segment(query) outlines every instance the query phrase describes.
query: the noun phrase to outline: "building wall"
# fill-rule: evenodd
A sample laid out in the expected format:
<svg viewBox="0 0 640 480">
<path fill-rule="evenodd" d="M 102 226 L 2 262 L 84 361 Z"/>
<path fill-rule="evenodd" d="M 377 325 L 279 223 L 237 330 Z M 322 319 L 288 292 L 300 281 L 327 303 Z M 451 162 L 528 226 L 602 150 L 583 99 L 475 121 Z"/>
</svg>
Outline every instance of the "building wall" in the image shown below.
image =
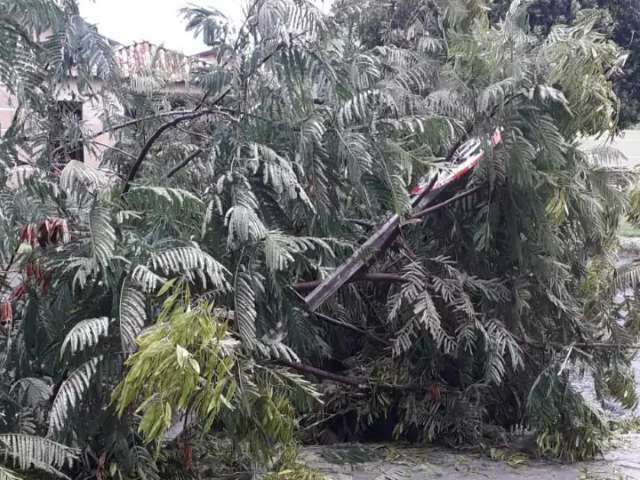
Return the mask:
<svg viewBox="0 0 640 480">
<path fill-rule="evenodd" d="M 61 86 L 56 96 L 58 100 L 68 100 L 81 101 L 83 106 L 82 110 L 83 128 L 86 135 L 92 135 L 101 132 L 104 128 L 101 116 L 104 107 L 100 100 L 94 98 L 90 99 L 84 98 L 79 94 L 77 87 L 74 83 L 70 82 L 65 85 Z M 99 136 L 94 139 L 93 145 L 89 149 L 85 144 L 84 151 L 85 163 L 95 168 L 100 165 L 104 151 L 115 143 L 111 135 L 107 133 Z"/>
<path fill-rule="evenodd" d="M 199 94 L 198 90 L 189 83 L 191 73 L 194 69 L 208 66 L 211 59 L 211 52 L 205 52 L 204 58 L 192 57 L 154 45 L 149 42 L 145 41 L 126 46 L 119 46 L 114 49 L 115 57 L 124 79 L 137 75 L 147 75 L 152 72 L 165 80 L 169 84 L 163 88 L 163 93 L 180 94 Z M 103 130 L 103 125 L 100 118 L 103 106 L 98 99 L 82 99 L 74 82 L 60 85 L 57 96 L 58 100 L 66 100 L 83 101 L 82 117 L 86 134 L 90 136 Z M 84 147 L 84 155 L 85 163 L 96 167 L 101 163 L 103 152 L 115 143 L 110 134 L 103 134 L 93 139 L 91 148 Z M 14 99 L 0 85 L 0 130 L 3 134 L 9 126 L 14 116 L 16 104 Z M 99 88 L 100 84 L 96 83 L 95 87 Z"/>
<path fill-rule="evenodd" d="M 15 110 L 14 102 L 10 94 L 4 89 L 0 86 L 0 132 L 3 134 L 9 126 L 13 118 Z"/>
<path fill-rule="evenodd" d="M 102 109 L 101 103 L 94 99 L 90 100 L 84 99 L 80 96 L 75 85 L 70 83 L 61 86 L 57 95 L 58 100 L 73 100 L 82 102 L 83 106 L 82 113 L 83 123 L 85 131 L 89 134 L 94 133 L 98 133 L 104 128 L 100 117 Z M 12 122 L 16 109 L 16 99 L 4 88 L 0 85 L 0 131 L 3 135 Z M 98 167 L 101 161 L 103 152 L 114 143 L 113 138 L 108 134 L 104 134 L 95 138 L 96 145 L 90 149 L 85 146 L 84 151 L 85 163 L 94 167 Z"/>
</svg>

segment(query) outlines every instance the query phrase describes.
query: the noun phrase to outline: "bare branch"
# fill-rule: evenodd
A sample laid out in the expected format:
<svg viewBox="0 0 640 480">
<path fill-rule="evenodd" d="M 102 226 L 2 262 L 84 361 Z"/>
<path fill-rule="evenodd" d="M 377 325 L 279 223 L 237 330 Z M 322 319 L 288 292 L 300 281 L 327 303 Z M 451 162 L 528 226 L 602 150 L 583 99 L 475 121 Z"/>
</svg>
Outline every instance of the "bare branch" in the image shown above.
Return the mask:
<svg viewBox="0 0 640 480">
<path fill-rule="evenodd" d="M 445 201 L 435 205 L 431 207 L 426 208 L 411 215 L 411 219 L 418 219 L 443 208 L 447 206 L 480 190 L 479 186 L 466 191 L 459 194 Z"/>
<path fill-rule="evenodd" d="M 202 153 L 203 151 L 202 149 L 198 149 L 189 155 L 179 164 L 170 171 L 166 176 L 167 179 L 172 177 L 179 171 L 186 166 L 194 159 Z"/>
<path fill-rule="evenodd" d="M 360 389 L 378 389 L 402 391 L 427 392 L 433 392 L 438 394 L 453 391 L 437 384 L 426 385 L 414 384 L 392 384 L 381 382 L 376 382 L 375 379 L 360 377 L 353 377 L 336 374 L 319 368 L 303 364 L 299 362 L 291 362 L 284 360 L 277 360 L 276 363 L 303 373 L 312 375 L 339 383 L 356 387 Z"/>
<path fill-rule="evenodd" d="M 185 121 L 194 119 L 210 113 L 210 111 L 202 111 L 198 112 L 194 112 L 174 119 L 161 126 L 149 139 L 143 147 L 135 162 L 130 170 L 125 183 L 122 193 L 124 196 L 130 189 L 131 185 L 148 153 L 154 144 L 165 131 Z"/>
<path fill-rule="evenodd" d="M 135 178 L 141 166 L 153 145 L 162 135 L 165 131 L 174 127 L 185 121 L 198 118 L 208 114 L 225 114 L 233 118 L 228 114 L 217 109 L 197 110 L 201 107 L 199 104 L 195 109 L 184 115 L 168 122 L 158 128 L 143 147 L 136 161 L 132 167 L 125 182 L 122 195 L 125 195 L 129 190 L 132 182 Z M 259 62 L 256 65 L 247 76 L 247 78 L 251 76 L 279 51 L 286 44 L 280 43 L 272 52 L 267 55 Z M 232 90 L 232 86 L 230 85 L 213 101 L 211 106 L 215 106 L 221 103 Z"/>
<path fill-rule="evenodd" d="M 400 283 L 405 281 L 402 275 L 390 273 L 366 273 L 364 274 L 357 275 L 350 279 L 349 279 L 347 283 L 358 282 L 391 283 Z M 297 290 L 312 290 L 322 283 L 321 280 L 301 282 L 292 285 Z"/>
</svg>

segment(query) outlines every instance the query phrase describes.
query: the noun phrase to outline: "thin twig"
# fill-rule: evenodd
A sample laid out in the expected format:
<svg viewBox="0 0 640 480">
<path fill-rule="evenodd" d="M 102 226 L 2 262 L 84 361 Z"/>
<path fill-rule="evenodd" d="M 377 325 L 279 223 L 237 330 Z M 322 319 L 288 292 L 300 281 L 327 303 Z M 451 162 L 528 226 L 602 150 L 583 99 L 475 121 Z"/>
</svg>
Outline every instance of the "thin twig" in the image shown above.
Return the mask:
<svg viewBox="0 0 640 480">
<path fill-rule="evenodd" d="M 307 313 L 331 325 L 346 329 L 365 336 L 370 338 L 384 345 L 389 346 L 389 342 L 379 337 L 364 329 L 362 329 L 356 326 L 333 318 L 327 315 L 317 312 L 312 312 L 307 309 Z M 303 303 L 302 305 L 306 307 L 306 305 L 304 302 L 304 297 L 294 289 L 293 292 Z"/>
<path fill-rule="evenodd" d="M 161 112 L 143 117 L 137 118 L 109 127 L 91 135 L 92 136 L 88 138 L 91 140 L 105 134 L 114 132 L 137 124 L 145 121 L 164 118 L 174 116 L 179 116 L 191 113 L 194 111 L 192 110 L 172 110 L 174 111 Z"/>
<path fill-rule="evenodd" d="M 276 363 L 303 373 L 309 374 L 339 383 L 356 387 L 362 389 L 379 389 L 401 391 L 428 392 L 436 389 L 441 393 L 453 391 L 440 385 L 423 385 L 411 383 L 409 384 L 393 384 L 382 382 L 376 382 L 375 379 L 360 377 L 356 377 L 346 376 L 327 371 L 319 368 L 303 364 L 299 362 L 292 362 L 285 360 L 275 360 Z"/>
<path fill-rule="evenodd" d="M 116 151 L 132 159 L 136 159 L 136 156 L 124 150 L 114 146 L 111 146 L 107 144 L 94 140 L 92 140 L 92 144 L 93 143 L 104 148 Z"/>
<path fill-rule="evenodd" d="M 353 277 L 346 283 L 359 282 L 368 282 L 391 283 L 401 283 L 406 281 L 400 274 L 390 273 L 365 273 Z M 317 287 L 323 280 L 300 282 L 293 285 L 296 290 L 311 290 Z"/>
<path fill-rule="evenodd" d="M 446 201 L 442 202 L 431 207 L 426 208 L 411 215 L 411 219 L 417 219 L 441 209 L 447 206 L 480 190 L 481 187 L 478 186 L 452 197 Z"/>
<path fill-rule="evenodd" d="M 347 323 L 343 322 L 321 313 L 317 312 L 311 313 L 318 318 L 330 324 L 343 328 L 348 329 L 360 334 L 360 335 L 364 335 L 384 345 L 389 346 L 390 344 L 389 342 L 377 336 L 366 330 Z"/>
</svg>

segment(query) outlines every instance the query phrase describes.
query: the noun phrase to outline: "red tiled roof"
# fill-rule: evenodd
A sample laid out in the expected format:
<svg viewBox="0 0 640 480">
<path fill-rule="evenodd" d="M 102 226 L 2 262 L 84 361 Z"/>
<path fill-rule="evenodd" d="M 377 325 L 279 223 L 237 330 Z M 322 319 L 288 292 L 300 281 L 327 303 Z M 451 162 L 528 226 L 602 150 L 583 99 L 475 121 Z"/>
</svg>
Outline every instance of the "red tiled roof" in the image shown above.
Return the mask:
<svg viewBox="0 0 640 480">
<path fill-rule="evenodd" d="M 145 73 L 151 71 L 168 76 L 167 81 L 176 83 L 188 81 L 191 71 L 198 67 L 208 65 L 206 61 L 155 45 L 147 41 L 144 41 L 125 46 L 115 49 L 115 57 L 124 77 L 128 77 L 132 75 Z"/>
</svg>

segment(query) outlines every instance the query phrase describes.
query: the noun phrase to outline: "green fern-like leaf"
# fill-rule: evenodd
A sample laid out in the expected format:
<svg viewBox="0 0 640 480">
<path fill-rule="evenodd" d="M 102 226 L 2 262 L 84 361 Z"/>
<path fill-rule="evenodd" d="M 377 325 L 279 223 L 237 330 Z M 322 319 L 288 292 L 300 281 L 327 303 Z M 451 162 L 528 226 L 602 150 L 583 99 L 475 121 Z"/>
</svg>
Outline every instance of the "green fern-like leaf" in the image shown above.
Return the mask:
<svg viewBox="0 0 640 480">
<path fill-rule="evenodd" d="M 133 285 L 132 279 L 128 278 L 123 283 L 120 295 L 119 313 L 120 331 L 123 352 L 130 355 L 135 349 L 135 339 L 143 328 L 147 317 L 144 294 Z"/>
<path fill-rule="evenodd" d="M 14 472 L 6 468 L 2 467 L 0 467 L 0 480 L 22 480 L 22 477 L 19 476 Z"/>
<path fill-rule="evenodd" d="M 350 180 L 356 184 L 361 181 L 363 175 L 371 173 L 373 166 L 373 159 L 370 150 L 370 144 L 368 139 L 361 133 L 349 131 L 339 134 L 338 155 L 341 161 L 346 164 L 349 174 Z"/>
<path fill-rule="evenodd" d="M 292 200 L 296 199 L 300 199 L 313 210 L 313 206 L 303 187 L 299 182 L 289 160 L 283 157 L 270 148 L 264 145 L 254 145 L 254 171 L 257 171 L 260 160 L 262 164 L 263 182 L 272 186 L 276 193 Z"/>
<path fill-rule="evenodd" d="M 157 274 L 144 265 L 138 265 L 133 271 L 131 275 L 132 279 L 147 293 L 155 292 L 161 285 L 165 283 L 166 278 Z"/>
<path fill-rule="evenodd" d="M 70 411 L 74 409 L 78 403 L 82 400 L 86 391 L 89 387 L 90 383 L 98 368 L 98 366 L 102 359 L 102 355 L 91 359 L 72 372 L 68 379 L 63 382 L 59 391 L 53 403 L 49 416 L 49 432 L 54 433 L 62 430 L 67 422 L 67 418 Z"/>
<path fill-rule="evenodd" d="M 65 166 L 60 176 L 60 188 L 72 197 L 76 197 L 81 196 L 85 193 L 94 193 L 100 184 L 100 179 L 97 171 L 85 163 L 75 160 L 70 160 Z"/>
<path fill-rule="evenodd" d="M 111 221 L 111 213 L 109 209 L 100 206 L 96 206 L 91 210 L 90 221 L 92 252 L 94 257 L 104 269 L 114 255 L 116 237 L 115 230 Z"/>
<path fill-rule="evenodd" d="M 401 215 L 410 211 L 412 206 L 411 200 L 406 183 L 400 175 L 393 175 L 391 178 L 391 196 L 393 204 L 393 208 L 395 212 Z"/>
<path fill-rule="evenodd" d="M 244 272 L 240 272 L 236 278 L 235 291 L 235 320 L 238 333 L 244 344 L 247 348 L 251 349 L 255 346 L 257 341 L 256 332 L 256 321 L 257 317 L 256 306 L 256 295 L 251 276 Z"/>
<path fill-rule="evenodd" d="M 289 267 L 294 260 L 294 255 L 304 253 L 311 250 L 320 249 L 325 252 L 328 256 L 333 257 L 334 253 L 332 248 L 326 240 L 312 237 L 300 237 L 290 236 L 278 231 L 271 231 L 265 236 L 264 245 L 265 259 L 268 269 L 272 272 L 282 271 Z"/>
<path fill-rule="evenodd" d="M 51 440 L 37 436 L 20 434 L 2 434 L 0 437 L 0 456 L 21 470 L 35 469 L 64 478 L 68 478 L 62 471 L 63 468 L 71 468 L 77 458 L 77 454 L 73 449 Z"/>
<path fill-rule="evenodd" d="M 266 228 L 258 214 L 258 202 L 254 194 L 250 189 L 245 187 L 237 190 L 235 204 L 229 209 L 225 215 L 225 224 L 228 229 L 228 237 L 227 242 L 230 248 L 237 247 L 245 243 L 252 243 L 263 239 L 267 232 Z"/>
<path fill-rule="evenodd" d="M 284 360 L 290 362 L 298 362 L 301 360 L 292 348 L 282 342 L 282 338 L 278 336 L 274 338 L 262 338 L 260 342 L 256 342 L 257 351 L 259 351 L 264 358 L 278 360 Z"/>
<path fill-rule="evenodd" d="M 101 338 L 107 336 L 110 320 L 108 317 L 97 318 L 84 320 L 76 324 L 69 332 L 65 338 L 61 347 L 61 355 L 62 357 L 69 346 L 71 354 L 96 346 Z"/>
<path fill-rule="evenodd" d="M 636 260 L 617 269 L 614 280 L 615 286 L 618 290 L 635 289 L 640 282 L 640 261 Z"/>
<path fill-rule="evenodd" d="M 192 193 L 186 190 L 179 188 L 173 188 L 153 186 L 137 186 L 130 189 L 129 195 L 136 203 L 153 204 L 159 202 L 165 202 L 172 205 L 177 203 L 180 207 L 184 206 L 190 202 L 199 206 L 203 202 Z"/>
<path fill-rule="evenodd" d="M 132 455 L 135 459 L 135 464 L 133 468 L 141 480 L 160 480 L 160 477 L 157 464 L 152 454 L 144 447 L 140 445 L 135 445 L 132 450 Z"/>
<path fill-rule="evenodd" d="M 11 387 L 10 392 L 18 398 L 25 404 L 30 407 L 36 407 L 42 405 L 43 402 L 48 401 L 52 393 L 52 386 L 43 379 L 35 377 L 24 377 L 15 382 Z"/>
<path fill-rule="evenodd" d="M 154 270 L 162 272 L 167 276 L 184 275 L 192 282 L 199 280 L 202 285 L 211 286 L 218 290 L 225 291 L 229 289 L 229 285 L 226 277 L 229 273 L 227 269 L 210 255 L 196 247 L 179 247 L 164 251 L 151 257 L 151 265 Z"/>
</svg>

